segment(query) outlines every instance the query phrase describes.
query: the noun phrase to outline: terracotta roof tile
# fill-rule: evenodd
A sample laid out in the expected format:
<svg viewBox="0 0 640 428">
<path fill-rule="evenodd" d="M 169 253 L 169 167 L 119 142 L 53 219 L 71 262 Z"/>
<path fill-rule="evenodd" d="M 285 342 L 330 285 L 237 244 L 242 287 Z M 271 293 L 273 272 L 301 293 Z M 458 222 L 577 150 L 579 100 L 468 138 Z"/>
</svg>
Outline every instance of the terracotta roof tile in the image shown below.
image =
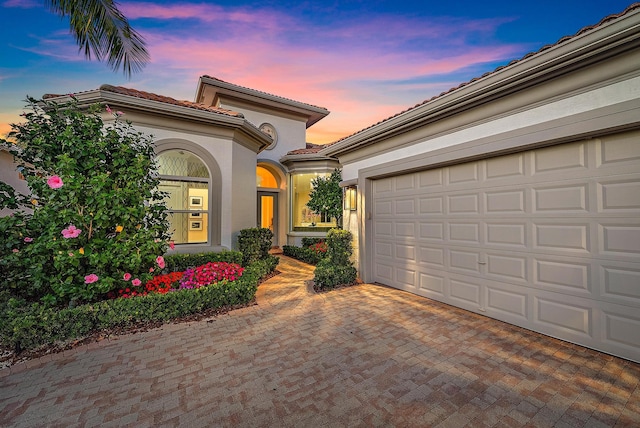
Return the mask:
<svg viewBox="0 0 640 428">
<path fill-rule="evenodd" d="M 100 86 L 99 90 L 154 101 L 199 110 L 230 116 L 239 117 L 244 117 L 242 114 L 231 110 L 209 106 L 184 100 L 178 100 L 170 97 L 120 86 L 115 86 L 104 84 Z M 59 94 L 45 94 L 42 99 L 47 99 L 60 97 L 65 95 Z M 90 91 L 84 91 L 75 94 L 80 94 L 84 92 L 92 92 Z"/>
<path fill-rule="evenodd" d="M 288 152 L 287 155 L 312 154 L 313 154 L 317 153 L 325 147 L 325 145 L 315 144 L 306 142 L 306 148 L 302 149 L 299 149 Z"/>
<path fill-rule="evenodd" d="M 578 36 L 601 26 L 609 22 L 617 19 L 633 11 L 640 9 L 640 2 L 632 4 L 620 13 L 607 16 L 594 25 L 584 27 L 573 35 L 560 38 L 556 43 L 545 45 L 538 50 L 524 55 L 522 58 L 513 60 L 506 65 L 500 66 L 493 70 L 485 73 L 481 76 L 472 79 L 426 100 L 369 126 L 329 144 L 324 147 L 330 146 L 390 120 L 407 112 L 415 109 L 455 91 L 461 88 L 511 66 L 537 54 L 564 43 Z"/>
<path fill-rule="evenodd" d="M 324 107 L 323 107 L 303 102 L 284 97 L 272 94 L 262 91 L 231 83 L 215 77 L 208 75 L 204 75 L 200 77 L 202 77 L 217 81 L 223 83 L 235 86 L 244 89 L 252 91 L 266 95 L 272 97 L 287 101 L 306 105 L 314 108 L 328 110 Z"/>
<path fill-rule="evenodd" d="M 178 100 L 170 97 L 120 86 L 115 86 L 104 84 L 99 89 L 101 90 L 139 98 L 185 107 L 193 109 L 207 111 L 230 116 L 243 117 L 242 114 L 231 110 L 215 107 L 184 100 Z"/>
</svg>

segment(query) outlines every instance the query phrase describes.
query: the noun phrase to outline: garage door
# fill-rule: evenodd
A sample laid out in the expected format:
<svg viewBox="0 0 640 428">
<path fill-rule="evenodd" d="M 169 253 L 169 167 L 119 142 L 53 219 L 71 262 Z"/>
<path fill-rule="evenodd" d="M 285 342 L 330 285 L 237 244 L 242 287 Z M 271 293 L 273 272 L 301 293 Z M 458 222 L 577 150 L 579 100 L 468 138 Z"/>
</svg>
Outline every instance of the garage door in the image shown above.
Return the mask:
<svg viewBox="0 0 640 428">
<path fill-rule="evenodd" d="M 373 180 L 373 276 L 375 281 L 549 335 L 640 362 L 640 133 L 625 133 L 401 175 Z"/>
</svg>

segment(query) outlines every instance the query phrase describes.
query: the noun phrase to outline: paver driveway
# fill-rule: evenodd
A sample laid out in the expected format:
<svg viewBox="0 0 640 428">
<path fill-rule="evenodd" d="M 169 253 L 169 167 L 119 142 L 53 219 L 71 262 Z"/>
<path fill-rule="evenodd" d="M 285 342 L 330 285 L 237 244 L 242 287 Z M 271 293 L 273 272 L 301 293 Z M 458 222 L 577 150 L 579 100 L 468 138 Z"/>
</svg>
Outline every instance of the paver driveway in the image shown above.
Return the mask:
<svg viewBox="0 0 640 428">
<path fill-rule="evenodd" d="M 283 257 L 279 275 L 260 286 L 256 305 L 202 322 L 176 324 L 83 347 L 0 371 L 0 426 L 248 426 L 252 427 L 427 426 L 554 426 L 563 427 L 640 426 L 640 366 L 390 288 L 373 285 L 363 285 L 315 295 L 304 283 L 313 276 L 309 266 Z"/>
</svg>

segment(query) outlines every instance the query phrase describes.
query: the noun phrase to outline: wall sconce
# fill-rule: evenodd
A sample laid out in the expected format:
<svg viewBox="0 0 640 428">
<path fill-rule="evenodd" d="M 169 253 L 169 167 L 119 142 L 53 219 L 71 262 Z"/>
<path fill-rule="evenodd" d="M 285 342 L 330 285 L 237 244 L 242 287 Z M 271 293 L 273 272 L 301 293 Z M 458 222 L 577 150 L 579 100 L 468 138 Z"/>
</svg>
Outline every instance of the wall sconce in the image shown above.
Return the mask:
<svg viewBox="0 0 640 428">
<path fill-rule="evenodd" d="M 357 186 L 350 186 L 344 188 L 344 209 L 347 210 L 353 211 L 357 210 Z"/>
</svg>

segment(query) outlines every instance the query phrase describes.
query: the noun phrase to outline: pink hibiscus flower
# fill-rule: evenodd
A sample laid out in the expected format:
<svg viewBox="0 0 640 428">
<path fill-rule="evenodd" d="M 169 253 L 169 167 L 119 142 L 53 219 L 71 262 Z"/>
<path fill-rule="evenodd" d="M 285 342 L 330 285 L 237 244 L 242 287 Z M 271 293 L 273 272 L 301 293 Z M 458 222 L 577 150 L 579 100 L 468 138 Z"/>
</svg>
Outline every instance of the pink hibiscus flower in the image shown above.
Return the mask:
<svg viewBox="0 0 640 428">
<path fill-rule="evenodd" d="M 61 232 L 64 238 L 68 239 L 72 238 L 76 238 L 81 234 L 82 230 L 77 228 L 72 224 L 71 224 L 66 228 L 61 231 Z"/>
<path fill-rule="evenodd" d="M 60 177 L 56 175 L 52 175 L 47 181 L 48 186 L 53 189 L 57 189 L 62 187 L 64 183 Z"/>
<path fill-rule="evenodd" d="M 165 261 L 163 257 L 162 256 L 158 256 L 156 259 L 156 263 L 157 263 L 160 269 L 164 269 L 165 267 Z"/>
<path fill-rule="evenodd" d="M 94 283 L 98 281 L 99 279 L 99 277 L 98 276 L 94 274 L 90 274 L 90 275 L 85 276 L 85 283 L 88 284 Z"/>
</svg>

